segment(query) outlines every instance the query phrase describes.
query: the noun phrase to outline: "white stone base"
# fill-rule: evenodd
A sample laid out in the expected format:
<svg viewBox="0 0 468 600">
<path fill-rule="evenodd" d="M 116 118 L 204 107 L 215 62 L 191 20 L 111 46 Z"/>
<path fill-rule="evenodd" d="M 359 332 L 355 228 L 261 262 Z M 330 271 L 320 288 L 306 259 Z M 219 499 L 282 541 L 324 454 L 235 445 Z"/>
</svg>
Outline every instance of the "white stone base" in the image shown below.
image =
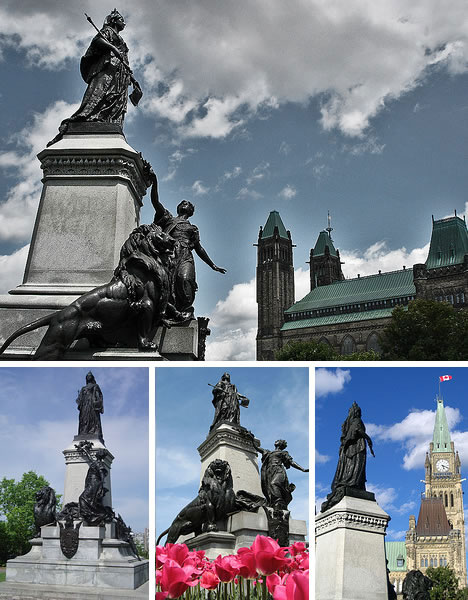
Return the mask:
<svg viewBox="0 0 468 600">
<path fill-rule="evenodd" d="M 386 528 L 390 517 L 374 501 L 345 496 L 338 504 L 316 517 L 316 571 L 315 596 L 316 600 L 388 600 L 386 562 L 384 542 Z"/>
<path fill-rule="evenodd" d="M 231 468 L 233 480 L 233 488 L 235 492 L 242 490 L 263 497 L 260 480 L 259 469 L 257 459 L 258 454 L 251 441 L 244 436 L 234 427 L 228 424 L 222 424 L 210 434 L 207 438 L 198 448 L 201 460 L 201 481 L 206 469 L 213 460 L 220 459 L 228 462 Z"/>
<path fill-rule="evenodd" d="M 0 584 L 0 599 L 5 600 L 148 600 L 149 594 L 149 583 L 144 584 L 135 590 L 124 590 L 116 588 L 109 589 L 101 588 L 89 588 L 78 586 L 37 585 L 33 584 L 11 583 L 4 582 Z"/>
<path fill-rule="evenodd" d="M 244 547 L 249 547 L 258 535 L 268 536 L 268 524 L 264 508 L 260 508 L 254 513 L 243 511 L 234 514 L 229 517 L 227 523 L 227 531 L 223 531 L 204 533 L 199 536 L 183 540 L 190 549 L 205 550 L 207 556 L 210 560 L 214 559 L 220 554 L 223 556 L 236 553 L 239 548 Z M 290 543 L 298 541 L 305 541 L 307 534 L 306 522 L 302 520 L 290 519 L 289 523 L 290 531 Z"/>
<path fill-rule="evenodd" d="M 127 543 L 107 536 L 114 532 L 111 525 L 104 527 L 80 527 L 78 552 L 70 559 L 65 558 L 60 548 L 60 534 L 58 526 L 41 527 L 41 538 L 32 541 L 33 546 L 30 552 L 7 562 L 6 581 L 10 583 L 22 583 L 42 585 L 77 586 L 109 589 L 113 588 L 133 590 L 139 587 L 149 579 L 149 563 L 145 560 L 140 561 L 133 556 Z"/>
</svg>

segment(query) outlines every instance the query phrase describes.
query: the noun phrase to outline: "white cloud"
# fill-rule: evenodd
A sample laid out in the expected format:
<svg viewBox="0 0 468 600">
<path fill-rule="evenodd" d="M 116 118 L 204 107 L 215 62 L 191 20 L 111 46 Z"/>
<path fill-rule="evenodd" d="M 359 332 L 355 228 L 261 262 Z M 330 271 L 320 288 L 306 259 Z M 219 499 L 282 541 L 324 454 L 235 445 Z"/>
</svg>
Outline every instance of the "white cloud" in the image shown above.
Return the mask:
<svg viewBox="0 0 468 600">
<path fill-rule="evenodd" d="M 284 155 L 287 156 L 291 151 L 291 147 L 287 142 L 283 141 L 282 141 L 279 148 L 279 153 Z"/>
<path fill-rule="evenodd" d="M 341 369 L 339 368 L 334 370 L 323 368 L 317 368 L 315 376 L 315 391 L 317 397 L 323 397 L 332 394 L 340 393 L 351 379 L 351 375 L 349 370 Z"/>
<path fill-rule="evenodd" d="M 387 529 L 386 536 L 390 539 L 396 541 L 404 541 L 406 537 L 406 530 L 397 531 L 391 529 Z"/>
<path fill-rule="evenodd" d="M 289 184 L 288 184 L 279 192 L 278 196 L 282 198 L 287 200 L 291 199 L 295 197 L 297 193 L 297 191 L 295 187 Z"/>
<path fill-rule="evenodd" d="M 202 181 L 200 180 L 196 180 L 193 184 L 191 188 L 193 193 L 197 196 L 206 194 L 209 192 L 209 188 L 203 185 Z"/>
<path fill-rule="evenodd" d="M 199 461 L 193 459 L 193 452 L 186 452 L 182 449 L 156 447 L 156 472 L 157 486 L 163 488 L 175 488 L 192 482 L 198 480 L 200 471 L 200 465 Z"/>
<path fill-rule="evenodd" d="M 420 411 L 412 409 L 403 420 L 390 426 L 365 423 L 367 431 L 372 438 L 401 443 L 405 449 L 405 454 L 403 460 L 403 468 L 407 470 L 420 468 L 424 462 L 428 444 L 432 441 L 435 417 L 435 411 L 425 410 Z M 445 411 L 452 439 L 455 443 L 462 460 L 468 460 L 468 432 L 461 433 L 454 430 L 455 425 L 461 421 L 461 415 L 459 410 L 446 406 Z"/>
<path fill-rule="evenodd" d="M 29 250 L 29 245 L 27 245 L 12 253 L 14 254 L 0 256 L 0 294 L 4 294 L 21 283 Z"/>
<path fill-rule="evenodd" d="M 254 200 L 258 200 L 258 199 L 263 197 L 264 196 L 260 193 L 254 190 L 252 190 L 246 187 L 242 187 L 239 191 L 237 195 L 237 199 L 243 199 L 250 198 Z"/>
<path fill-rule="evenodd" d="M 444 4 L 433 0 L 415 0 L 411 4 L 398 0 L 376 3 L 371 0 L 351 0 L 345 3 L 293 0 L 286 4 L 281 0 L 264 3 L 247 0 L 240 11 L 238 5 L 207 0 L 194 3 L 181 3 L 161 0 L 156 11 L 151 0 L 142 0 L 138 3 L 122 0 L 122 12 L 129 15 L 125 36 L 130 47 L 132 65 L 144 64 L 143 84 L 145 95 L 142 108 L 174 123 L 181 135 L 224 137 L 251 116 L 290 102 L 307 104 L 312 96 L 321 98 L 321 124 L 326 129 L 336 128 L 350 136 L 361 136 L 375 116 L 393 101 L 422 83 L 429 69 L 442 68 L 455 75 L 466 72 L 468 60 L 467 6 L 465 0 L 452 0 L 449 11 Z M 107 7 L 97 7 L 89 0 L 79 0 L 59 7 L 54 0 L 44 0 L 40 3 L 4 1 L 0 10 L 0 43 L 25 51 L 29 60 L 46 68 L 62 67 L 68 58 L 79 56 L 94 32 L 84 18 L 83 11 L 94 13 L 99 27 Z"/>
<path fill-rule="evenodd" d="M 315 452 L 315 462 L 319 464 L 322 464 L 327 462 L 332 458 L 329 456 L 320 454 L 316 449 Z"/>
<path fill-rule="evenodd" d="M 340 252 L 341 257 L 346 266 L 346 277 L 351 278 L 355 277 L 359 274 L 362 276 L 376 274 L 380 270 L 384 272 L 402 269 L 405 266 L 411 269 L 414 264 L 425 262 L 429 251 L 429 243 L 422 248 L 416 248 L 409 251 L 404 247 L 394 250 L 388 250 L 387 245 L 385 241 L 380 241 L 373 244 L 363 252 L 355 251 L 345 251 Z"/>
<path fill-rule="evenodd" d="M 397 494 L 394 488 L 387 488 L 382 486 L 378 484 L 373 484 L 368 482 L 366 485 L 366 489 L 371 492 L 375 493 L 377 503 L 384 509 L 390 509 L 397 497 Z"/>
<path fill-rule="evenodd" d="M 229 180 L 234 179 L 240 176 L 242 172 L 242 168 L 240 166 L 236 166 L 231 171 L 227 171 L 221 176 L 220 181 L 220 182 L 224 182 Z"/>
<path fill-rule="evenodd" d="M 263 161 L 254 168 L 251 173 L 247 178 L 247 185 L 251 185 L 265 178 L 269 175 L 269 169 L 270 165 L 267 161 Z"/>
</svg>

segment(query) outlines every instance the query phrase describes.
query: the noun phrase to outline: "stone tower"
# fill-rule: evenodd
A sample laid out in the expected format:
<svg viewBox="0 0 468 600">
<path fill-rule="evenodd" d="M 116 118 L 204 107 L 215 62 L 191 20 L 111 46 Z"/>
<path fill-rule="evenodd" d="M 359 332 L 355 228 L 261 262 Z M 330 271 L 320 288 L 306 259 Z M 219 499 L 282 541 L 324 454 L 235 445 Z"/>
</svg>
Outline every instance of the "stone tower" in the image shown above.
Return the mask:
<svg viewBox="0 0 468 600">
<path fill-rule="evenodd" d="M 294 303 L 294 284 L 293 247 L 290 232 L 286 230 L 278 211 L 271 211 L 264 228 L 260 227 L 257 246 L 257 270 L 256 274 L 257 284 L 258 323 L 257 340 L 257 360 L 273 360 L 275 353 L 280 347 L 280 329 L 284 322 L 284 311 Z"/>
<path fill-rule="evenodd" d="M 461 587 L 465 587 L 467 575 L 465 549 L 465 534 L 462 481 L 459 456 L 451 439 L 442 397 L 438 397 L 433 439 L 429 446 L 429 451 L 426 455 L 425 466 L 425 497 L 421 503 L 421 508 L 417 523 L 412 515 L 410 519 L 410 528 L 407 534 L 408 569 L 420 569 L 424 572 L 428 566 L 450 566 L 455 572 Z"/>
<path fill-rule="evenodd" d="M 468 306 L 468 232 L 465 219 L 462 219 L 455 214 L 455 216 L 437 220 L 432 219 L 432 232 L 429 253 L 425 264 L 414 264 L 413 271 L 417 297 L 432 300 L 449 302 L 456 308 L 464 308 Z"/>
<path fill-rule="evenodd" d="M 328 215 L 328 226 L 325 230 L 320 232 L 314 248 L 310 250 L 310 289 L 311 291 L 317 287 L 330 284 L 336 281 L 341 281 L 345 279 L 341 267 L 341 263 L 339 251 L 335 249 L 331 235 L 332 228 L 330 224 L 330 215 Z"/>
</svg>

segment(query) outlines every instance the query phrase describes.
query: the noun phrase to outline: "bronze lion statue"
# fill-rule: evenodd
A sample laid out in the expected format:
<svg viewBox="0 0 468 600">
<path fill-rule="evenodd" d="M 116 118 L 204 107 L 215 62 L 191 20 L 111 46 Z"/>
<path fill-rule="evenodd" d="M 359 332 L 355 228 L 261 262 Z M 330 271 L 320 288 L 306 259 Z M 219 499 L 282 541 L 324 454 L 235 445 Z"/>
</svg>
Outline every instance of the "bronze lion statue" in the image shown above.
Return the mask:
<svg viewBox="0 0 468 600">
<path fill-rule="evenodd" d="M 233 481 L 230 467 L 227 461 L 216 459 L 210 463 L 205 471 L 197 497 L 180 511 L 169 528 L 164 531 L 157 540 L 157 545 L 162 537 L 167 534 L 166 543 L 175 543 L 180 536 L 192 533 L 196 536 L 209 531 L 217 531 L 216 522 L 225 519 L 228 514 L 240 509 L 236 506 L 236 496 L 233 489 Z"/>
<path fill-rule="evenodd" d="M 403 581 L 402 591 L 404 600 L 430 600 L 430 590 L 434 585 L 433 581 L 418 570 L 410 570 Z"/>
<path fill-rule="evenodd" d="M 128 347 L 137 347 L 141 350 L 158 350 L 152 340 L 160 323 L 168 325 L 165 318 L 170 292 L 170 273 L 175 242 L 172 237 L 162 231 L 160 227 L 154 223 L 150 225 L 141 225 L 133 231 L 121 249 L 119 263 L 110 282 L 86 293 L 61 310 L 41 318 L 20 328 L 8 338 L 0 349 L 0 354 L 19 336 L 43 326 L 49 326 L 34 356 L 35 360 L 59 360 L 75 340 L 86 338 L 93 347 L 121 346 Z"/>
<path fill-rule="evenodd" d="M 36 502 L 33 509 L 35 527 L 36 527 L 35 537 L 40 537 L 41 530 L 41 526 L 52 525 L 56 524 L 56 498 L 55 491 L 49 486 L 45 486 L 35 494 Z"/>
</svg>

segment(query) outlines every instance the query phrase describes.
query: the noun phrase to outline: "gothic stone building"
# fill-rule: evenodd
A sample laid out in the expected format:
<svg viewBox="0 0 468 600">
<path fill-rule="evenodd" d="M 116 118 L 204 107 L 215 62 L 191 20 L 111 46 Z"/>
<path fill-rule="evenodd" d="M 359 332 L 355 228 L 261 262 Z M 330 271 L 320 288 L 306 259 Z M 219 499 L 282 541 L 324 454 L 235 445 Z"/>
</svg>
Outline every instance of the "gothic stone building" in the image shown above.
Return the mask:
<svg viewBox="0 0 468 600">
<path fill-rule="evenodd" d="M 437 407 L 433 437 L 425 462 L 425 493 L 422 499 L 417 522 L 414 515 L 409 516 L 409 529 L 406 534 L 406 542 L 386 542 L 386 548 L 391 580 L 397 592 L 401 591 L 402 582 L 408 571 L 418 569 L 425 573 L 427 567 L 450 566 L 454 571 L 461 587 L 465 587 L 467 575 L 465 549 L 465 530 L 463 504 L 463 496 L 460 459 L 451 440 L 442 398 L 437 398 Z"/>
<path fill-rule="evenodd" d="M 272 360 L 278 350 L 291 341 L 317 340 L 329 344 L 342 355 L 356 351 L 379 350 L 378 335 L 390 321 L 392 311 L 397 305 L 407 306 L 412 299 L 419 298 L 447 301 L 458 308 L 468 307 L 468 233 L 465 220 L 455 216 L 433 221 L 430 248 L 426 262 L 406 269 L 350 279 L 345 279 L 339 253 L 332 240 L 330 226 L 319 234 L 316 244 L 310 252 L 310 292 L 300 301 L 294 303 L 293 245 L 290 232 L 286 230 L 278 211 L 271 211 L 264 228 L 260 228 L 257 246 L 257 293 L 258 313 L 257 360 Z"/>
</svg>

